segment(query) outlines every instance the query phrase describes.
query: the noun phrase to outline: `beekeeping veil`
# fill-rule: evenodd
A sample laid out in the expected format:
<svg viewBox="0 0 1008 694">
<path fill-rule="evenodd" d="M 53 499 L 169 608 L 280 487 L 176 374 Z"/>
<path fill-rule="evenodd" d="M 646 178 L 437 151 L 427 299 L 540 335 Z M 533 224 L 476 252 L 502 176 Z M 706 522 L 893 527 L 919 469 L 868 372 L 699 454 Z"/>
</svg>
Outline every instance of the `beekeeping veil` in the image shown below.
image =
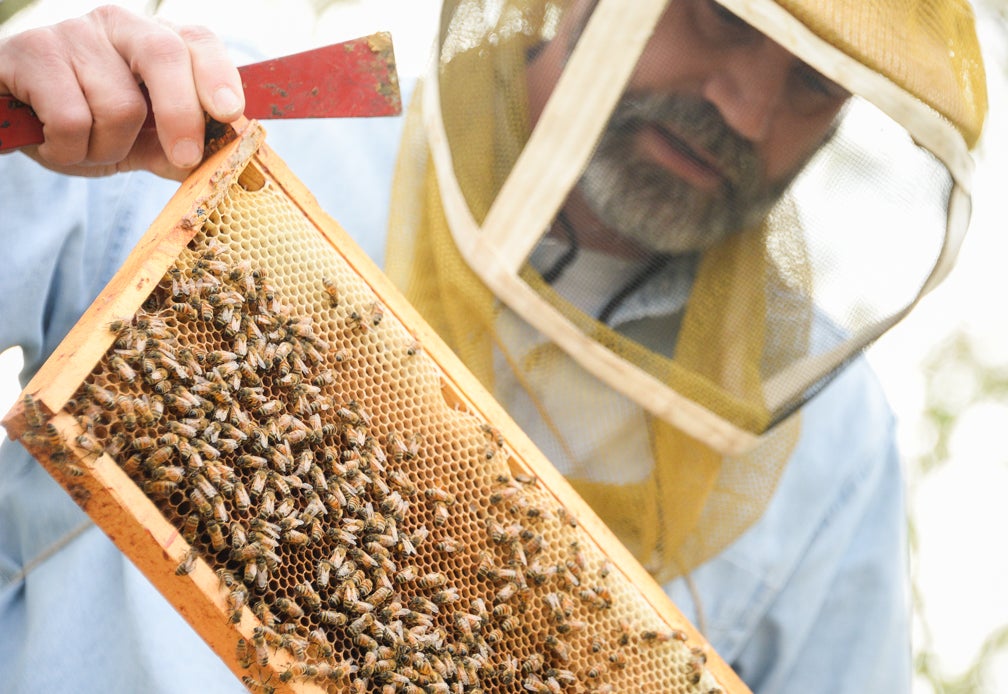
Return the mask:
<svg viewBox="0 0 1008 694">
<path fill-rule="evenodd" d="M 661 581 L 689 570 L 725 547 L 761 515 L 802 429 L 801 407 L 948 273 L 969 218 L 971 156 L 986 110 L 984 77 L 970 9 L 963 0 L 571 0 L 458 0 L 445 2 L 433 68 L 412 103 L 394 188 L 387 270 L 434 326 L 624 542 Z"/>
</svg>

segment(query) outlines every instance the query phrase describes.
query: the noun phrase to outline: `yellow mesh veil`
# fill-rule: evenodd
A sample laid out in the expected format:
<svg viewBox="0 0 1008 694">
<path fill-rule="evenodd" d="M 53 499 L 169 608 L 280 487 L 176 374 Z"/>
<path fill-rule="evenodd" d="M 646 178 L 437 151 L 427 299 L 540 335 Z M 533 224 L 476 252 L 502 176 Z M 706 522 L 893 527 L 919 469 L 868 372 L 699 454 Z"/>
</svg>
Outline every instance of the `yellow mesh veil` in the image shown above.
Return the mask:
<svg viewBox="0 0 1008 694">
<path fill-rule="evenodd" d="M 919 98 L 954 124 L 970 148 L 975 145 L 980 135 L 987 110 L 987 92 L 981 54 L 975 31 L 973 10 L 967 0 L 888 0 L 868 3 L 857 0 L 837 0 L 826 3 L 812 0 L 778 0 L 778 4 L 826 41 Z"/>
<path fill-rule="evenodd" d="M 833 283 L 805 230 L 816 221 L 806 204 L 786 196 L 761 223 L 702 252 L 675 335 L 665 349 L 642 344 L 584 312 L 526 261 L 515 275 L 546 309 L 604 350 L 737 429 L 754 434 L 753 444 L 741 449 L 718 445 L 718 432 L 701 417 L 692 429 L 648 406 L 649 392 L 628 398 L 584 366 L 577 353 L 547 336 L 492 282 L 494 273 L 466 256 L 446 209 L 444 179 L 429 142 L 432 93 L 451 154 L 450 168 L 472 220 L 479 226 L 495 205 L 530 136 L 529 104 L 522 77 L 530 49 L 553 36 L 567 3 L 539 2 L 484 3 L 472 0 L 449 4 L 444 13 L 437 76 L 440 89 L 418 89 L 411 105 L 394 183 L 385 271 L 484 384 L 495 393 L 574 486 L 658 580 L 664 581 L 689 571 L 722 550 L 761 516 L 802 430 L 798 409 L 838 368 L 915 302 L 927 279 L 914 279 L 898 310 L 842 314 L 842 346 L 810 355 L 822 288 Z M 781 2 L 773 7 L 784 8 L 826 40 L 906 90 L 950 123 L 963 142 L 975 143 L 986 107 L 976 40 L 957 38 L 962 11 L 955 3 L 930 3 L 941 24 L 905 54 L 883 44 L 892 28 L 849 26 L 849 18 L 864 4 L 833 3 L 837 17 L 815 3 Z M 917 3 L 886 2 L 871 20 L 917 13 Z M 948 208 L 933 216 L 955 219 L 961 180 L 953 163 Z M 796 363 L 802 367 L 786 397 L 772 398 L 774 380 L 786 382 Z M 938 39 L 965 47 L 951 61 Z M 948 243 L 926 260 L 940 266 Z M 920 75 L 942 73 L 942 83 Z M 934 187 L 947 191 L 941 173 Z M 820 69 L 832 76 L 828 58 Z"/>
<path fill-rule="evenodd" d="M 726 545 L 760 515 L 799 431 L 797 418 L 777 432 L 756 452 L 731 463 L 745 467 L 747 475 L 721 474 L 722 455 L 659 419 L 647 418 L 656 463 L 645 478 L 635 483 L 600 482 L 586 469 L 568 479 L 616 533 L 657 576 L 666 579 L 695 566 Z M 491 352 L 498 343 L 498 315 L 505 310 L 463 259 L 454 244 L 440 202 L 440 191 L 431 167 L 427 166 L 418 210 L 394 206 L 385 270 L 487 387 L 495 388 Z M 706 258 L 695 293 L 704 299 L 692 304 L 683 329 L 690 337 L 679 340 L 679 358 L 689 369 L 641 348 L 565 305 L 562 298 L 550 297 L 554 303 L 606 343 L 636 359 L 663 361 L 662 369 L 675 373 L 686 391 L 691 379 L 702 386 L 707 371 L 729 368 L 752 371 L 758 368 L 762 347 L 761 330 L 752 326 L 729 326 L 704 320 L 713 304 L 731 302 L 739 292 L 760 296 L 766 278 L 749 276 L 752 265 L 739 260 L 762 253 L 762 228 L 736 237 Z M 514 127 L 457 129 L 473 138 L 458 145 L 475 151 L 494 152 L 496 157 L 468 157 L 463 179 L 471 199 L 491 201 L 499 182 L 498 171 L 507 172 L 507 159 L 516 157 L 528 122 L 521 112 L 523 100 L 519 94 L 516 105 L 504 109 Z M 450 68 L 470 77 L 453 82 L 466 88 L 452 93 L 459 107 L 445 118 L 467 118 L 466 105 L 487 100 L 491 95 L 472 92 L 493 90 L 498 81 L 482 74 L 493 62 L 473 54 L 454 57 Z M 764 421 L 769 415 L 755 404 L 759 378 L 751 373 L 740 381 L 748 391 L 726 406 L 737 408 L 740 418 Z M 556 348 L 535 350 L 514 366 L 528 382 L 563 356 Z M 400 161 L 395 190 L 404 191 L 403 180 L 418 175 L 412 170 L 422 153 L 414 151 Z M 420 98 L 411 105 L 408 129 L 419 128 Z M 512 42 L 498 51 L 520 60 L 523 48 Z M 547 296 L 550 290 L 531 271 L 525 276 Z M 739 341 L 716 334 L 729 329 L 748 339 Z M 740 321 L 763 315 L 761 311 L 748 311 L 736 318 Z M 487 142 L 488 135 L 504 131 L 504 142 Z M 514 71 L 513 64 L 500 57 L 495 63 Z M 719 271 L 732 263 L 740 265 L 735 273 Z M 705 347 L 720 343 L 721 351 Z M 418 137 L 412 130 L 405 140 Z"/>
</svg>

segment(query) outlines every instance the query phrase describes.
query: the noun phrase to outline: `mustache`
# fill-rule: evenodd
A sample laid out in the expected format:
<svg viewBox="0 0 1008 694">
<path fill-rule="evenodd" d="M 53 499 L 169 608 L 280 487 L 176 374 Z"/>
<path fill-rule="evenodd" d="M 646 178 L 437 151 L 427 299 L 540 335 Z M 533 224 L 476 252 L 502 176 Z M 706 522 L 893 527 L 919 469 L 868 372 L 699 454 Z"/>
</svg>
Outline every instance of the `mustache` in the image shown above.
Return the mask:
<svg viewBox="0 0 1008 694">
<path fill-rule="evenodd" d="M 715 106 L 704 99 L 676 94 L 651 93 L 627 94 L 618 103 L 611 118 L 609 130 L 624 136 L 630 136 L 644 125 L 652 125 L 674 141 L 685 153 L 701 162 L 714 165 L 722 174 L 728 187 L 749 189 L 762 184 L 761 163 L 752 143 L 733 130 L 725 121 Z"/>
</svg>

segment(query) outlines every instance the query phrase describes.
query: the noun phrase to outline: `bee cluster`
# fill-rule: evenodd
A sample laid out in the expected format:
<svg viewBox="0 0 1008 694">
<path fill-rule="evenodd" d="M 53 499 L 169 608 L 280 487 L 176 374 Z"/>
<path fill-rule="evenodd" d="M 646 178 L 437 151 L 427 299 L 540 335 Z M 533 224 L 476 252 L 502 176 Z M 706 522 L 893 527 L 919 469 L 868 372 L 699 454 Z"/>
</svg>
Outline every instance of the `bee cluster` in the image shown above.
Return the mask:
<svg viewBox="0 0 1008 694">
<path fill-rule="evenodd" d="M 286 228 L 294 226 L 281 212 L 273 216 L 270 251 L 242 236 L 263 211 L 242 208 L 245 191 L 234 189 L 230 209 L 217 211 L 131 319 L 112 322 L 113 345 L 67 406 L 84 431 L 74 443 L 87 454 L 113 457 L 193 547 L 175 571 L 186 575 L 200 558 L 216 571 L 234 624 L 249 610 L 258 620 L 251 639 L 237 639 L 236 658 L 253 692 L 307 681 L 334 691 L 441 693 L 523 691 L 547 693 L 619 691 L 653 682 L 660 692 L 719 692 L 704 667 L 704 653 L 635 604 L 634 592 L 583 534 L 561 504 L 532 477 L 510 472 L 499 433 L 490 426 L 445 404 L 434 372 L 405 328 L 385 316 L 373 293 L 326 253 Z M 56 440 L 34 403 L 25 405 L 31 435 L 46 441 Z M 52 444 L 53 460 L 71 475 L 82 473 L 65 450 Z M 292 657 L 278 672 L 267 667 L 277 648 Z"/>
</svg>

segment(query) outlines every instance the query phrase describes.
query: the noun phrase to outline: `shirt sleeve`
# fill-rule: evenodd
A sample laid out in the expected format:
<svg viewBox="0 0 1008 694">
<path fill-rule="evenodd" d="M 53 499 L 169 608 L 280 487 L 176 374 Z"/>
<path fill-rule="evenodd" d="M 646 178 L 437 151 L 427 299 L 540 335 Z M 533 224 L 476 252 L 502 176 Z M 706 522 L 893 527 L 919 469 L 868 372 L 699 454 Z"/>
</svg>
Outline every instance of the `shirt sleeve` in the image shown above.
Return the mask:
<svg viewBox="0 0 1008 694">
<path fill-rule="evenodd" d="M 48 171 L 18 152 L 0 157 L 4 183 L 0 188 L 0 232 L 5 270 L 0 276 L 0 351 L 17 345 L 23 349 L 26 376 L 36 371 L 115 272 L 176 189 L 179 183 L 137 172 L 98 179 L 67 177 Z"/>
<path fill-rule="evenodd" d="M 875 464 L 869 466 L 841 492 L 813 536 L 809 546 L 754 631 L 748 645 L 738 656 L 734 665 L 755 691 L 785 694 L 814 691 L 828 694 L 909 692 L 911 675 L 910 615 L 904 493 L 899 460 L 892 438 L 888 438 Z"/>
<path fill-rule="evenodd" d="M 694 571 L 688 582 L 681 579 L 666 587 L 671 597 L 688 618 L 702 628 L 714 648 L 757 694 L 909 692 L 911 675 L 909 581 L 903 478 L 895 434 L 895 421 L 876 378 L 862 358 L 808 403 L 802 411 L 802 437 L 762 518 L 722 553 Z"/>
</svg>

